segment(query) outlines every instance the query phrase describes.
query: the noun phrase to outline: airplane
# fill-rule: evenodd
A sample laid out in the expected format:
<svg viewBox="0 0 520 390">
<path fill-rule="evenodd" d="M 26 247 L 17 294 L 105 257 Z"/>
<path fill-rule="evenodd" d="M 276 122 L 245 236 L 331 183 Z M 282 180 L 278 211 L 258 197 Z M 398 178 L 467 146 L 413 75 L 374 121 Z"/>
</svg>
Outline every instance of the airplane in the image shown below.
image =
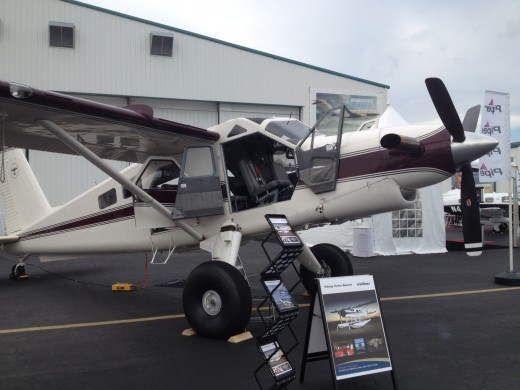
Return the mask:
<svg viewBox="0 0 520 390">
<path fill-rule="evenodd" d="M 358 329 L 363 327 L 371 321 L 369 315 L 373 313 L 368 311 L 367 309 L 361 309 L 358 307 L 368 306 L 376 301 L 371 301 L 352 307 L 337 309 L 330 313 L 337 313 L 340 318 L 340 324 L 337 325 L 337 330 L 347 327 L 350 331 L 353 328 Z"/>
<path fill-rule="evenodd" d="M 493 226 L 493 233 L 502 233 L 508 230 L 509 226 L 509 218 L 505 216 L 508 211 L 509 205 L 509 193 L 494 193 L 482 193 L 483 200 L 479 201 L 480 205 L 481 225 Z M 443 193 L 443 203 L 447 226 L 461 227 L 461 220 L 460 197 L 460 189 L 454 189 Z"/>
<path fill-rule="evenodd" d="M 251 291 L 239 253 L 240 243 L 267 235 L 270 229 L 264 217 L 268 214 L 284 214 L 294 227 L 351 219 L 408 207 L 416 200 L 417 189 L 440 182 L 496 146 L 497 142 L 490 137 L 465 131 L 444 83 L 438 78 L 428 78 L 425 83 L 444 126 L 403 126 L 343 133 L 344 122 L 348 120 L 347 107 L 338 107 L 325 113 L 312 128 L 293 118 L 238 118 L 204 129 L 154 117 L 152 108 L 142 105 L 116 107 L 10 82 L 0 81 L 0 126 L 2 145 L 0 153 L 0 191 L 5 202 L 6 236 L 0 238 L 3 250 L 18 257 L 10 275 L 15 279 L 25 274 L 24 260 L 35 255 L 42 262 L 121 252 L 146 252 L 165 253 L 167 261 L 174 252 L 199 248 L 211 254 L 211 259 L 192 270 L 185 283 L 183 294 L 183 308 L 187 321 L 198 334 L 210 338 L 225 338 L 244 331 L 251 316 Z M 108 179 L 61 206 L 51 208 L 22 151 L 16 148 L 80 155 L 107 174 Z M 319 244 L 309 248 L 305 243 L 299 257 L 301 277 L 306 288 L 313 289 L 315 277 L 349 275 L 354 272 L 346 252 L 331 244 Z M 462 186 L 468 198 L 462 215 L 470 222 L 464 232 L 467 254 L 478 255 L 482 247 L 481 229 L 472 229 L 475 207 L 471 204 L 475 188 L 471 175 L 463 174 Z M 135 163 L 118 173 L 104 160 L 116 160 Z M 335 132 L 324 133 L 319 129 L 332 116 L 336 121 Z"/>
</svg>

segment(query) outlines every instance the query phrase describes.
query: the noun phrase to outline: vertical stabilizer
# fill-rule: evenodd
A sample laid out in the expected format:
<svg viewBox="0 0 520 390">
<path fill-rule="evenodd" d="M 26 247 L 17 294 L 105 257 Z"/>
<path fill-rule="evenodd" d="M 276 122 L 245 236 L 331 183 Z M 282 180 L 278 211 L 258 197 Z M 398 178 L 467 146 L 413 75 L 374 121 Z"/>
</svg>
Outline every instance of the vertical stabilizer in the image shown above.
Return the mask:
<svg viewBox="0 0 520 390">
<path fill-rule="evenodd" d="M 3 198 L 5 214 L 6 232 L 8 235 L 15 234 L 26 227 L 30 225 L 49 213 L 51 209 L 48 201 L 35 177 L 23 151 L 19 149 L 8 149 L 2 157 L 2 151 L 0 151 L 0 194 Z"/>
</svg>

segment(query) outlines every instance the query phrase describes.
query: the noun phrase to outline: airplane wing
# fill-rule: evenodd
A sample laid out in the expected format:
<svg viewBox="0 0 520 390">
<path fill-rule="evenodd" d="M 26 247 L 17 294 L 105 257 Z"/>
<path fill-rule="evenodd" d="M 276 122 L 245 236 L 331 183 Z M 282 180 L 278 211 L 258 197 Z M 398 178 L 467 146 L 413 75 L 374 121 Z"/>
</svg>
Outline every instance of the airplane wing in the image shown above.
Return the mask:
<svg viewBox="0 0 520 390">
<path fill-rule="evenodd" d="M 483 217 L 491 219 L 496 219 L 505 218 L 504 214 L 505 210 L 498 207 L 488 207 L 486 208 L 481 208 L 480 210 L 482 218 Z"/>
<path fill-rule="evenodd" d="M 45 127 L 40 124 L 39 120 L 46 120 L 54 123 L 101 158 L 106 159 L 133 162 L 142 162 L 150 155 L 171 155 L 182 153 L 185 146 L 205 145 L 219 140 L 219 133 L 154 117 L 152 109 L 146 106 L 132 106 L 121 108 L 52 92 L 44 91 L 17 84 L 0 81 L 0 147 L 15 147 L 66 154 L 77 154 L 73 150 L 64 144 Z"/>
</svg>

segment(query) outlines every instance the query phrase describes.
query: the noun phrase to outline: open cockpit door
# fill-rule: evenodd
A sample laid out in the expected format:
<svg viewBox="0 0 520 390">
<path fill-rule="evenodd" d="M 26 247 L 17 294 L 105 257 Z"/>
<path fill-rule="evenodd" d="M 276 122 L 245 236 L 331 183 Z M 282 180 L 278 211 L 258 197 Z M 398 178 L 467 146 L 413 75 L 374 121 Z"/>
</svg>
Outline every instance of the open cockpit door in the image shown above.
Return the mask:
<svg viewBox="0 0 520 390">
<path fill-rule="evenodd" d="M 213 149 L 210 145 L 200 147 L 187 147 L 184 151 L 183 160 L 174 210 L 173 219 L 181 219 L 223 214 L 224 210 L 222 190 L 215 162 Z"/>
<path fill-rule="evenodd" d="M 340 149 L 346 106 L 342 106 L 331 110 L 324 114 L 310 131 L 307 137 L 301 140 L 297 146 L 296 151 L 296 156 L 299 170 L 300 178 L 313 192 L 320 193 L 334 190 L 336 186 L 339 166 Z"/>
<path fill-rule="evenodd" d="M 169 210 L 173 211 L 174 206 L 176 199 L 180 169 L 177 164 L 173 159 L 162 157 L 152 157 L 145 162 L 135 181 L 136 185 L 164 206 Z M 134 211 L 137 228 L 155 228 L 172 227 L 174 223 L 172 219 L 154 209 L 146 202 L 134 196 Z"/>
</svg>

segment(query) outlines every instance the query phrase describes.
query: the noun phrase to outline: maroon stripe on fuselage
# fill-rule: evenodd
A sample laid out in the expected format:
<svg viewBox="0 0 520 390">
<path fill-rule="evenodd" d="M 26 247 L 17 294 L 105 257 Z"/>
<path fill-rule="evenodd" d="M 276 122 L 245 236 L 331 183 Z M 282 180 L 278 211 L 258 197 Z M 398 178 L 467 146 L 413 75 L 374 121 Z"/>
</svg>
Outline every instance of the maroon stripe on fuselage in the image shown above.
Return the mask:
<svg viewBox="0 0 520 390">
<path fill-rule="evenodd" d="M 125 207 L 118 208 L 102 213 L 98 213 L 83 217 L 82 218 L 68 221 L 37 230 L 26 232 L 20 236 L 20 240 L 36 238 L 42 236 L 63 233 L 61 232 L 80 229 L 90 226 L 114 222 L 124 219 L 133 218 L 134 216 L 134 211 L 133 204 L 130 204 Z"/>
</svg>

